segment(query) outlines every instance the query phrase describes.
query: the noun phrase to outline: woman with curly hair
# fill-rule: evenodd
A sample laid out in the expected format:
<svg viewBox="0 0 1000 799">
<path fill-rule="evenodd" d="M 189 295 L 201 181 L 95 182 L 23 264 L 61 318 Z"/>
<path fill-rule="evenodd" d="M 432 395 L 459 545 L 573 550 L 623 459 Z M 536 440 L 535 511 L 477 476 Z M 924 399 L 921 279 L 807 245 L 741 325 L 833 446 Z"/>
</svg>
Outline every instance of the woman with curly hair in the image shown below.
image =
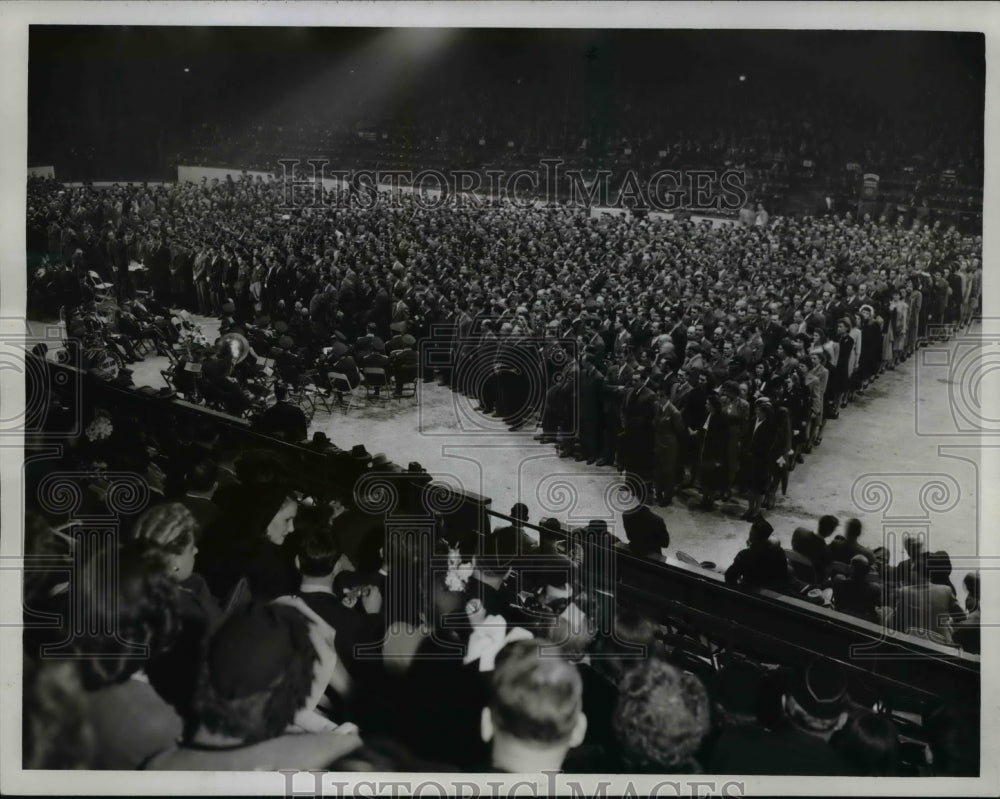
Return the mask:
<svg viewBox="0 0 1000 799">
<path fill-rule="evenodd" d="M 123 547 L 147 560 L 151 568 L 178 584 L 178 609 L 180 628 L 175 645 L 149 665 L 148 672 L 152 683 L 160 694 L 174 705 L 184 717 L 190 719 L 200 648 L 204 639 L 221 621 L 222 613 L 203 578 L 193 571 L 197 548 L 195 538 L 198 532 L 198 524 L 194 516 L 183 504 L 175 502 L 155 505 L 144 512 L 133 526 Z"/>
<path fill-rule="evenodd" d="M 74 627 L 66 632 L 80 669 L 81 683 L 88 692 L 88 722 L 94 730 L 94 768 L 126 770 L 137 768 L 144 759 L 173 743 L 182 732 L 182 719 L 151 685 L 146 669 L 150 663 L 172 647 L 182 623 L 178 611 L 180 588 L 141 554 L 127 550 L 116 553 L 103 549 L 90 556 L 75 576 L 70 589 L 70 602 L 66 617 Z"/>
<path fill-rule="evenodd" d="M 641 773 L 700 773 L 702 769 L 695 756 L 710 729 L 711 715 L 707 692 L 698 678 L 675 668 L 660 658 L 652 657 L 625 674 L 619 683 L 619 698 L 612 723 L 621 758 L 621 771 Z"/>
</svg>

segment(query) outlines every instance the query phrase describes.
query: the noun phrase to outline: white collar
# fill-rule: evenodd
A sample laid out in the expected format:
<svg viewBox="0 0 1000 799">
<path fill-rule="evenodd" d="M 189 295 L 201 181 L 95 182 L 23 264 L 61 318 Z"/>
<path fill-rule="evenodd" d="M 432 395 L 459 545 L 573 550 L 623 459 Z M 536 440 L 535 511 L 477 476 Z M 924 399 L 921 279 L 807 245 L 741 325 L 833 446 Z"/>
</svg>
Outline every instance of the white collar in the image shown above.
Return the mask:
<svg viewBox="0 0 1000 799">
<path fill-rule="evenodd" d="M 332 587 L 323 585 L 303 583 L 300 587 L 299 592 L 302 593 L 323 593 L 333 595 Z"/>
</svg>

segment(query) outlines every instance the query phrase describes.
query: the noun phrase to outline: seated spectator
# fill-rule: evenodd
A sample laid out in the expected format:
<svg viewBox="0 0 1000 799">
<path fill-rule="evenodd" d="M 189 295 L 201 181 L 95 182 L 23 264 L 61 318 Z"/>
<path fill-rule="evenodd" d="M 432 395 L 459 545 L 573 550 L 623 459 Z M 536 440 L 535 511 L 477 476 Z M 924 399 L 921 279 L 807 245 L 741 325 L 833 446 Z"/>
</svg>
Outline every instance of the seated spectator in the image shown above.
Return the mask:
<svg viewBox="0 0 1000 799">
<path fill-rule="evenodd" d="M 314 508 L 302 508 L 296 519 L 298 528 L 297 532 L 295 564 L 301 575 L 301 584 L 297 593 L 305 604 L 336 631 L 336 651 L 350 674 L 357 679 L 373 672 L 380 661 L 379 652 L 373 645 L 380 643 L 384 626 L 381 614 L 383 597 L 378 587 L 374 585 L 349 607 L 334 591 L 334 582 L 341 553 L 334 543 L 332 532 L 322 522 L 320 512 Z M 373 650 L 366 654 L 357 651 L 363 645 Z"/>
<path fill-rule="evenodd" d="M 856 776 L 875 777 L 899 776 L 899 741 L 898 730 L 889 717 L 870 711 L 865 711 L 856 716 L 848 718 L 844 726 L 837 730 L 830 739 L 830 745 L 836 751 L 850 764 Z"/>
<path fill-rule="evenodd" d="M 924 552 L 923 540 L 919 537 L 906 533 L 903 537 L 902 545 L 907 557 L 898 563 L 894 569 L 894 583 L 901 587 L 910 583 L 916 579 L 918 570 L 917 566 L 921 563 Z"/>
<path fill-rule="evenodd" d="M 765 587 L 779 590 L 787 586 L 789 577 L 787 559 L 779 543 L 769 540 L 774 528 L 759 514 L 752 523 L 746 543 L 748 547 L 738 553 L 733 563 L 725 572 L 726 583 L 731 585 L 740 584 L 750 587 Z"/>
<path fill-rule="evenodd" d="M 848 701 L 846 676 L 841 666 L 831 661 L 817 660 L 804 669 L 792 674 L 784 692 L 785 721 L 776 728 L 771 742 L 773 755 L 760 763 L 766 769 L 756 772 L 767 774 L 827 775 L 848 775 L 852 773 L 851 765 L 828 744 L 834 732 L 846 721 Z"/>
<path fill-rule="evenodd" d="M 646 492 L 638 482 L 630 479 L 625 483 L 633 500 L 632 506 L 622 512 L 622 526 L 628 543 L 627 548 L 634 554 L 640 557 L 651 557 L 656 560 L 664 561 L 661 550 L 669 547 L 670 539 L 665 520 L 654 512 L 646 503 Z"/>
<path fill-rule="evenodd" d="M 196 570 L 204 576 L 214 596 L 223 602 L 228 602 L 234 589 L 244 578 L 252 595 L 258 599 L 269 599 L 295 592 L 300 580 L 293 561 L 294 553 L 281 545 L 294 530 L 294 520 L 299 507 L 296 501 L 281 485 L 262 486 L 244 485 L 237 491 L 227 493 L 227 504 L 221 508 L 218 520 L 206 533 L 196 561 Z"/>
<path fill-rule="evenodd" d="M 965 614 L 957 601 L 951 588 L 931 583 L 927 555 L 919 555 L 909 573 L 909 583 L 899 588 L 893 615 L 893 625 L 898 631 L 927 638 L 938 643 L 953 644 L 952 633 L 953 625 L 964 620 Z"/>
<path fill-rule="evenodd" d="M 658 658 L 648 658 L 638 666 L 626 672 L 619 686 L 619 698 L 612 723 L 621 761 L 620 770 L 626 772 L 653 773 L 698 773 L 703 770 L 694 757 L 710 728 L 710 706 L 704 686 L 694 675 L 681 671 Z"/>
<path fill-rule="evenodd" d="M 73 638 L 84 686 L 88 690 L 87 721 L 94 731 L 93 769 L 135 770 L 146 758 L 170 746 L 181 736 L 183 727 L 180 715 L 155 691 L 145 673 L 147 665 L 172 647 L 178 628 L 179 585 L 151 566 L 150 560 L 137 553 L 125 551 L 118 553 L 117 580 L 109 584 L 105 577 L 110 553 L 98 550 L 85 564 L 75 579 L 74 596 L 95 615 L 92 628 L 99 633 Z"/>
<path fill-rule="evenodd" d="M 848 563 L 856 555 L 862 555 L 868 560 L 869 564 L 874 564 L 875 560 L 874 553 L 858 542 L 862 532 L 862 526 L 860 520 L 853 518 L 846 523 L 844 537 L 838 536 L 830 545 L 829 550 L 832 560 L 843 563 Z"/>
<path fill-rule="evenodd" d="M 234 612 L 211 638 L 203 660 L 196 703 L 198 728 L 191 738 L 161 752 L 144 764 L 147 770 L 232 771 L 295 769 L 322 769 L 362 745 L 353 724 L 338 726 L 315 710 L 327 687 L 344 690 L 346 676 L 333 647 L 334 632 L 298 600 L 267 604 L 255 602 Z"/>
<path fill-rule="evenodd" d="M 947 587 L 955 596 L 956 592 L 954 586 L 951 581 L 952 567 L 949 555 L 944 551 L 936 551 L 927 555 L 927 565 L 931 583 L 935 585 L 941 585 Z"/>
<path fill-rule="evenodd" d="M 582 681 L 575 665 L 552 653 L 542 653 L 544 642 L 528 640 L 509 643 L 498 653 L 491 681 L 490 698 L 482 713 L 481 737 L 491 745 L 490 770 L 496 771 L 537 773 L 560 769 L 569 750 L 583 742 L 588 722 L 582 711 Z"/>
<path fill-rule="evenodd" d="M 835 516 L 827 514 L 820 517 L 817 528 L 817 534 L 825 543 L 829 543 L 831 536 L 833 536 L 840 524 L 839 519 Z"/>
<path fill-rule="evenodd" d="M 404 335 L 402 338 L 406 346 L 391 353 L 386 366 L 387 376 L 394 385 L 394 396 L 402 396 L 402 389 L 404 384 L 417 379 L 419 357 L 417 351 L 412 347 L 415 342 L 412 336 Z"/>
<path fill-rule="evenodd" d="M 567 555 L 567 535 L 561 522 L 553 517 L 539 519 L 539 545 L 536 553 L 542 555 Z"/>
<path fill-rule="evenodd" d="M 528 509 L 525 504 L 518 502 L 511 507 L 510 515 L 513 520 L 509 525 L 498 528 L 492 532 L 493 547 L 498 555 L 512 556 L 536 552 L 540 545 L 540 533 L 523 526 L 528 519 Z"/>
<path fill-rule="evenodd" d="M 851 614 L 872 622 L 879 622 L 876 610 L 882 603 L 882 591 L 879 585 L 870 581 L 871 570 L 867 558 L 860 554 L 854 556 L 850 562 L 851 573 L 847 578 L 839 577 L 833 581 L 833 599 L 835 608 L 840 611 Z"/>
<path fill-rule="evenodd" d="M 976 654 L 980 654 L 980 620 L 981 616 L 980 601 L 980 588 L 978 572 L 969 572 L 964 576 L 963 583 L 967 591 L 967 595 L 965 600 L 966 618 L 955 625 L 953 632 L 953 639 L 966 651 Z"/>
<path fill-rule="evenodd" d="M 491 616 L 495 615 L 509 617 L 511 603 L 515 601 L 516 597 L 513 590 L 507 585 L 506 581 L 511 572 L 512 560 L 505 556 L 495 556 L 487 554 L 475 559 L 472 574 L 466 584 L 464 595 L 467 602 L 474 599 L 479 601 L 486 615 Z"/>
<path fill-rule="evenodd" d="M 25 568 L 23 576 L 23 588 L 25 623 L 25 650 L 33 657 L 40 656 L 41 638 L 49 639 L 52 631 L 41 629 L 31 629 L 36 626 L 28 622 L 33 613 L 44 612 L 53 604 L 61 601 L 58 597 L 65 594 L 68 586 L 64 571 L 53 567 L 61 561 L 68 570 L 72 564 L 72 539 L 56 533 L 40 514 L 28 510 L 25 515 L 24 543 L 26 559 L 43 559 L 51 566 L 45 569 Z M 55 644 L 58 640 L 58 631 L 55 640 L 49 641 Z"/>
<path fill-rule="evenodd" d="M 196 457 L 187 471 L 185 478 L 185 493 L 177 500 L 191 512 L 197 523 L 197 539 L 214 522 L 219 512 L 219 506 L 212 501 L 213 496 L 219 485 L 219 466 L 215 460 L 207 456 Z"/>
<path fill-rule="evenodd" d="M 94 730 L 88 719 L 89 711 L 88 695 L 81 684 L 78 664 L 73 661 L 39 661 L 25 655 L 22 675 L 23 685 L 23 712 L 22 761 L 24 770 L 89 769 L 94 767 L 95 745 Z"/>
<path fill-rule="evenodd" d="M 148 509 L 135 523 L 124 546 L 147 559 L 154 571 L 178 583 L 179 587 L 177 609 L 179 626 L 173 646 L 149 664 L 147 671 L 151 682 L 158 692 L 186 718 L 190 718 L 197 674 L 198 659 L 203 640 L 222 621 L 222 613 L 203 578 L 193 571 L 197 548 L 195 541 L 197 522 L 185 506 L 179 503 L 164 503 Z"/>
<path fill-rule="evenodd" d="M 795 574 L 799 579 L 811 584 L 815 584 L 821 581 L 830 562 L 830 558 L 826 543 L 820 536 L 804 527 L 797 527 L 793 532 L 791 539 L 792 553 L 786 553 Z"/>
<path fill-rule="evenodd" d="M 232 354 L 227 347 L 201 363 L 201 375 L 203 391 L 210 392 L 212 397 L 217 398 L 224 405 L 226 412 L 236 415 L 241 415 L 251 404 L 249 399 L 233 376 L 234 363 Z"/>
<path fill-rule="evenodd" d="M 966 712 L 957 708 L 941 705 L 924 715 L 922 727 L 926 735 L 931 753 L 931 771 L 934 776 L 965 777 L 978 777 L 980 773 L 980 742 L 979 738 L 980 722 L 978 714 Z"/>
<path fill-rule="evenodd" d="M 761 750 L 771 747 L 769 732 L 778 726 L 783 716 L 781 686 L 764 668 L 746 660 L 736 660 L 724 666 L 719 674 L 716 700 L 722 729 L 710 746 L 707 764 L 709 773 L 752 773 L 760 761 Z"/>
<path fill-rule="evenodd" d="M 265 435 L 270 435 L 291 443 L 300 443 L 307 438 L 308 423 L 302 409 L 288 401 L 288 387 L 282 383 L 275 383 L 274 390 L 276 402 L 265 410 L 256 421 L 255 430 Z"/>
</svg>

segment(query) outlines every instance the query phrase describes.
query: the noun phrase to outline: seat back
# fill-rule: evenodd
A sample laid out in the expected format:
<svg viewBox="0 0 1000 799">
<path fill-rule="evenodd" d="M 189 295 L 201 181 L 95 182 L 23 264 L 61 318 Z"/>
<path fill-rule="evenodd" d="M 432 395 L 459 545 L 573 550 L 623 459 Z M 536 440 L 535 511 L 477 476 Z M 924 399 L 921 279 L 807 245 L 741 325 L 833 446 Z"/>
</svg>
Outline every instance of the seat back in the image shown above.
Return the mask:
<svg viewBox="0 0 1000 799">
<path fill-rule="evenodd" d="M 811 561 L 801 554 L 790 549 L 784 549 L 785 553 L 792 572 L 795 578 L 811 585 L 817 584 L 818 578 L 815 567 Z"/>
<path fill-rule="evenodd" d="M 386 372 L 384 368 L 378 367 L 366 367 L 363 371 L 364 381 L 367 387 L 382 387 L 387 385 Z"/>
<path fill-rule="evenodd" d="M 327 378 L 332 389 L 336 391 L 351 392 L 353 388 L 348 378 L 345 374 L 336 372 L 327 372 Z"/>
</svg>

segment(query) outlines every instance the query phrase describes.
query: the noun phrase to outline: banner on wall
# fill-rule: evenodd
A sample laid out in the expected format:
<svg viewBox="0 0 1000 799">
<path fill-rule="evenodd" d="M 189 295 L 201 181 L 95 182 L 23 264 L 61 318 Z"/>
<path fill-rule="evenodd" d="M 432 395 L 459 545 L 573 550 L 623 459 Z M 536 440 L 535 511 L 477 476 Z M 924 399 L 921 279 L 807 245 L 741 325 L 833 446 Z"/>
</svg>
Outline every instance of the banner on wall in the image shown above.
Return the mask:
<svg viewBox="0 0 1000 799">
<path fill-rule="evenodd" d="M 274 180 L 272 173 L 226 168 L 191 166 L 178 166 L 178 182 L 200 183 L 203 178 L 209 181 L 216 179 L 221 182 L 226 180 L 227 176 L 234 181 L 238 181 L 244 175 L 250 176 L 256 181 L 258 177 L 263 181 Z"/>
<path fill-rule="evenodd" d="M 55 179 L 55 173 L 54 166 L 37 166 L 35 167 L 28 167 L 27 171 L 28 177 L 41 177 L 51 179 Z"/>
<path fill-rule="evenodd" d="M 879 175 L 871 173 L 867 173 L 863 175 L 861 188 L 860 201 L 872 201 L 876 199 L 878 195 L 879 185 L 880 179 Z"/>
</svg>

